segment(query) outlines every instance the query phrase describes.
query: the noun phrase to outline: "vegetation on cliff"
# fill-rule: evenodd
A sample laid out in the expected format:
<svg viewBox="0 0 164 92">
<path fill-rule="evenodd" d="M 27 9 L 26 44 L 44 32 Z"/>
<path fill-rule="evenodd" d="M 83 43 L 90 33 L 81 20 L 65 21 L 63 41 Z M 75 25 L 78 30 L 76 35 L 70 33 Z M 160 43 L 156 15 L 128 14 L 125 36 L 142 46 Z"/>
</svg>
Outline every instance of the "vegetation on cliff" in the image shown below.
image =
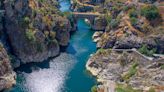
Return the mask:
<svg viewBox="0 0 164 92">
<path fill-rule="evenodd" d="M 164 46 L 164 41 L 163 18 L 163 8 L 160 4 L 164 1 L 152 0 L 141 0 L 137 1 L 133 0 L 104 0 L 104 2 L 96 6 L 92 12 L 98 12 L 102 14 L 100 18 L 107 22 L 106 28 L 101 32 L 96 32 L 93 37 L 94 41 L 97 42 L 97 48 L 99 48 L 97 52 L 90 57 L 86 66 L 88 70 L 90 70 L 93 75 L 98 77 L 98 81 L 103 82 L 102 88 L 106 89 L 104 90 L 112 89 L 118 92 L 142 92 L 146 90 L 148 92 L 155 92 L 163 89 L 158 87 L 162 85 L 163 88 L 164 82 L 159 83 L 161 84 L 156 84 L 157 80 L 152 79 L 157 76 L 162 78 L 162 73 L 164 72 L 161 67 L 163 66 L 163 62 Z M 159 76 L 154 72 L 156 69 L 161 72 Z M 154 63 L 161 64 L 160 66 L 153 66 L 152 60 Z M 114 84 L 116 89 L 111 88 Z M 110 81 L 114 81 L 116 84 L 111 83 Z M 162 56 L 156 55 L 154 54 L 162 54 Z M 127 51 L 129 53 L 123 53 Z M 102 89 L 99 87 L 96 89 Z M 152 84 L 153 85 L 149 85 L 149 83 Z M 94 5 L 94 1 L 93 3 L 92 5 Z M 147 76 L 143 75 L 146 74 Z M 93 1 L 89 0 L 87 1 Z M 99 22 L 102 23 L 104 22 Z M 100 92 L 102 91 L 97 91 Z"/>
<path fill-rule="evenodd" d="M 3 46 L 1 42 L 0 45 L 0 91 L 5 90 L 3 89 L 9 88 L 16 84 L 16 75 L 14 71 L 12 69 L 9 58 L 6 51 Z"/>
<path fill-rule="evenodd" d="M 70 36 L 69 31 L 70 33 L 71 27 L 69 20 L 64 16 L 60 14 L 62 13 L 58 10 L 59 6 L 58 1 L 54 0 L 1 0 L 0 3 L 0 39 L 3 43 L 5 46 L 6 50 L 0 44 L 0 56 L 2 60 L 0 62 L 0 91 L 6 88 L 8 88 L 13 87 L 11 86 L 15 84 L 15 73 L 13 72 L 13 68 L 19 67 L 21 63 L 37 62 L 41 62 L 49 58 L 49 57 L 53 57 L 59 54 L 60 52 L 60 46 L 66 46 L 68 43 Z M 7 49 L 8 52 L 6 52 Z"/>
<path fill-rule="evenodd" d="M 6 10 L 5 15 L 4 20 L 5 18 L 5 23 L 4 28 L 7 34 L 10 41 L 13 52 L 23 63 L 30 62 L 40 62 L 50 57 L 52 57 L 58 55 L 60 50 L 59 46 L 66 46 L 68 43 L 70 36 L 69 31 L 70 33 L 71 27 L 69 20 L 65 17 L 61 15 L 61 13 L 58 9 L 59 6 L 57 1 L 55 0 L 48 0 L 50 1 L 42 0 L 29 0 L 25 1 L 17 0 L 12 1 L 10 0 L 6 0 L 5 2 L 1 2 L 4 4 L 3 7 Z"/>
</svg>

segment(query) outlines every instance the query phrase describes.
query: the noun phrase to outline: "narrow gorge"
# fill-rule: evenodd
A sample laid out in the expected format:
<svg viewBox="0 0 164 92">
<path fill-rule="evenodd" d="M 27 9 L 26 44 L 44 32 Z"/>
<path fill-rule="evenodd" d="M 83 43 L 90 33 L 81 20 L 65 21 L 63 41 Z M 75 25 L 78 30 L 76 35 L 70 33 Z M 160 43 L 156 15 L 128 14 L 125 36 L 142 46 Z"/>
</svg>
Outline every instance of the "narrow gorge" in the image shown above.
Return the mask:
<svg viewBox="0 0 164 92">
<path fill-rule="evenodd" d="M 76 92 L 164 92 L 164 21 L 164 0 L 1 0 L 0 3 L 0 92 Z"/>
</svg>

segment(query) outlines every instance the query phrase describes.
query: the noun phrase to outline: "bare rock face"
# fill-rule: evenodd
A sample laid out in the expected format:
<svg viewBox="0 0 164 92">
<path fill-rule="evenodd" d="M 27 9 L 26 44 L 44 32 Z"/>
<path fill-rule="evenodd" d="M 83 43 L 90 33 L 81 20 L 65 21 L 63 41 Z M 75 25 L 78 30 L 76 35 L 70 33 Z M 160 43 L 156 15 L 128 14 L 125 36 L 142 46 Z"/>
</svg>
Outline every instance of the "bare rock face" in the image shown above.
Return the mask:
<svg viewBox="0 0 164 92">
<path fill-rule="evenodd" d="M 94 24 L 92 28 L 95 30 L 102 30 L 102 31 L 106 29 L 107 24 L 107 20 L 106 22 L 105 18 L 104 18 L 98 17 L 100 18 L 96 18 L 94 21 Z"/>
<path fill-rule="evenodd" d="M 0 49 L 0 91 L 2 91 L 4 89 L 9 88 L 16 84 L 16 75 L 14 71 L 13 73 L 12 67 L 11 67 L 9 58 L 6 51 L 5 50 L 2 46 L 1 44 Z"/>
<path fill-rule="evenodd" d="M 56 33 L 56 37 L 58 41 L 61 46 L 67 46 L 70 38 L 70 33 L 69 33 L 71 29 L 71 26 L 69 25 L 71 25 L 69 21 L 68 20 L 61 17 L 61 18 L 56 19 L 57 22 L 56 25 L 57 23 L 55 31 L 56 30 L 57 30 Z M 62 25 L 60 24 L 63 23 Z"/>
<path fill-rule="evenodd" d="M 164 79 L 163 81 L 164 76 L 164 72 L 163 67 L 164 63 L 163 62 L 164 58 L 154 60 L 150 60 L 136 51 L 137 50 L 112 50 L 108 49 L 104 50 L 101 49 L 95 54 L 91 56 L 87 63 L 86 67 L 93 75 L 97 77 L 99 82 L 102 82 L 105 89 L 111 89 L 116 90 L 110 87 L 118 86 L 116 84 L 130 85 L 131 87 L 135 89 L 142 90 L 143 92 L 147 91 L 151 88 L 153 88 L 158 91 L 155 92 L 161 92 L 160 87 L 164 86 Z M 102 91 L 105 92 L 116 92 L 114 91 Z M 111 86 L 110 86 L 112 82 L 113 85 Z"/>
<path fill-rule="evenodd" d="M 51 57 L 55 56 L 59 54 L 60 50 L 59 46 L 62 45 L 67 45 L 69 40 L 70 35 L 69 33 L 70 29 L 70 25 L 69 21 L 65 18 L 60 16 L 57 7 L 57 1 L 55 0 L 42 1 L 38 0 L 5 0 L 4 3 L 4 7 L 6 12 L 5 21 L 6 21 L 5 26 L 7 30 L 6 31 L 9 37 L 10 42 L 12 46 L 12 48 L 15 54 L 19 58 L 20 58 L 23 63 L 32 62 L 40 62 L 50 57 Z"/>
<path fill-rule="evenodd" d="M 152 33 L 154 32 L 142 34 L 142 37 L 139 33 L 139 32 L 143 33 L 141 31 L 133 29 L 126 25 L 128 24 L 124 23 L 124 22 L 123 18 L 117 28 L 113 29 L 108 29 L 108 25 L 106 28 L 106 31 L 99 37 L 100 39 L 101 40 L 97 41 L 97 47 L 100 48 L 104 48 L 104 49 L 108 48 L 121 49 L 125 49 L 140 48 L 144 45 L 146 44 L 150 49 L 154 49 L 153 48 L 157 49 L 157 52 L 160 53 L 164 53 L 164 36 L 163 34 L 164 30 L 157 30 L 153 29 L 157 32 Z"/>
</svg>

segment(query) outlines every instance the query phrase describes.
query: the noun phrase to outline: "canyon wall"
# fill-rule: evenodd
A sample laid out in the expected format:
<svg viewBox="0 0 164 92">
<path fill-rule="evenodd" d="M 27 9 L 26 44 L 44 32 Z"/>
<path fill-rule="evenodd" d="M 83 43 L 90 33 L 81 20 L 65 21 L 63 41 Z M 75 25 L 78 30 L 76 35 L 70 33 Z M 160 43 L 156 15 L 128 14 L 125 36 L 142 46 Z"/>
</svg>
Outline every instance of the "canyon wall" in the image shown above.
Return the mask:
<svg viewBox="0 0 164 92">
<path fill-rule="evenodd" d="M 6 51 L 3 47 L 1 43 L 0 44 L 0 91 L 4 89 L 9 88 L 16 84 L 16 75 L 14 71 L 12 69 L 9 58 Z"/>
<path fill-rule="evenodd" d="M 59 5 L 58 5 L 57 1 L 53 0 L 47 0 L 49 1 L 41 0 L 4 0 L 3 4 L 4 3 L 3 7 L 5 10 L 5 28 L 8 35 L 9 41 L 14 54 L 24 63 L 31 62 L 40 62 L 50 57 L 53 57 L 59 54 L 60 50 L 60 46 L 66 46 L 68 43 L 70 35 L 69 32 L 71 28 L 69 21 L 64 17 L 63 17 L 61 13 L 58 9 Z"/>
</svg>

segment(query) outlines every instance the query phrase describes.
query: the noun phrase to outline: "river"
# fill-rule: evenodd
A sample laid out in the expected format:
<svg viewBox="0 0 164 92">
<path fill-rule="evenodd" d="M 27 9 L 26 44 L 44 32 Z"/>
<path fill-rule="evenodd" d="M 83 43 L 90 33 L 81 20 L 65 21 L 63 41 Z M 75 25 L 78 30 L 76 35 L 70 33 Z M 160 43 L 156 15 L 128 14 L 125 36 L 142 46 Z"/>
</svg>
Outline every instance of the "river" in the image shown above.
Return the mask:
<svg viewBox="0 0 164 92">
<path fill-rule="evenodd" d="M 5 92 L 89 92 L 91 87 L 95 84 L 95 81 L 93 77 L 89 76 L 90 75 L 86 72 L 85 65 L 90 55 L 96 51 L 96 44 L 92 42 L 92 38 L 91 38 L 94 32 L 90 30 L 90 28 L 84 21 L 84 19 L 79 19 L 78 22 L 78 28 L 76 32 L 72 34 L 70 41 L 70 43 L 66 51 L 67 52 L 62 53 L 57 57 L 53 59 L 45 61 L 41 63 L 32 63 L 24 65 L 23 65 L 16 70 L 17 74 L 17 84 L 11 89 Z M 69 6 L 70 8 L 70 1 L 68 0 L 59 0 L 61 8 L 59 9 L 63 12 L 66 11 L 70 11 Z"/>
</svg>

